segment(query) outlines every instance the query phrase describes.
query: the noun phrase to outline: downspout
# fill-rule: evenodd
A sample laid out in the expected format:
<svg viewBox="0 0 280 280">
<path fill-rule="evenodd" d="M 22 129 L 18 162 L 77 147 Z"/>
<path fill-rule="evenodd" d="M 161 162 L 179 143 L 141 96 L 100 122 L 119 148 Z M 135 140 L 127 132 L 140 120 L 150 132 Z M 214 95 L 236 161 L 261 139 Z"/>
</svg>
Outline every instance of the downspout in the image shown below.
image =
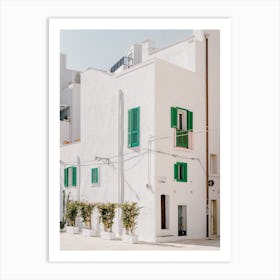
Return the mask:
<svg viewBox="0 0 280 280">
<path fill-rule="evenodd" d="M 209 107 L 208 100 L 208 40 L 209 34 L 205 34 L 205 43 L 206 41 L 205 50 L 205 69 L 206 73 L 205 77 L 206 81 L 206 89 L 205 87 L 206 93 L 206 183 L 206 232 L 206 237 L 210 237 L 209 231 L 210 227 L 209 218 L 209 188 L 208 184 L 209 178 L 209 132 L 208 134 L 209 126 L 208 111 Z"/>
<path fill-rule="evenodd" d="M 118 119 L 118 203 L 120 204 L 124 202 L 124 158 L 123 154 L 124 148 L 124 98 L 122 90 L 119 90 L 119 98 Z M 117 213 L 118 227 L 118 234 L 120 237 L 122 233 L 121 212 L 119 208 Z"/>
<path fill-rule="evenodd" d="M 80 201 L 80 196 L 81 180 L 81 170 L 80 161 L 80 157 L 78 156 L 77 158 L 78 172 L 77 171 L 78 175 L 78 191 L 77 200 Z"/>
</svg>

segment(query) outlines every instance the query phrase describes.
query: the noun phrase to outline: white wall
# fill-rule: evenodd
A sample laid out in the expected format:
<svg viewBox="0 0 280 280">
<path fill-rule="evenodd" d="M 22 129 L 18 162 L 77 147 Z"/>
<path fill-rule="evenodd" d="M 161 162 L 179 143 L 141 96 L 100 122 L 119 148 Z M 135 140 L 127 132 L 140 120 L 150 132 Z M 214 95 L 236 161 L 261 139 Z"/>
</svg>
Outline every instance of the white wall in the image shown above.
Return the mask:
<svg viewBox="0 0 280 280">
<path fill-rule="evenodd" d="M 60 121 L 60 144 L 63 145 L 63 142 L 66 141 L 70 141 L 70 122 L 66 120 L 62 120 L 64 121 Z"/>
<path fill-rule="evenodd" d="M 147 154 L 142 154 L 147 147 L 149 135 L 154 135 L 154 64 L 150 63 L 134 72 L 134 70 L 112 76 L 106 73 L 95 70 L 89 70 L 83 73 L 81 79 L 81 144 L 68 145 L 62 148 L 61 153 L 61 159 L 66 162 L 71 162 L 76 163 L 78 155 L 84 165 L 81 166 L 80 178 L 80 199 L 95 202 L 118 202 L 118 165 L 117 161 L 118 149 L 118 102 L 119 90 L 123 90 L 124 98 L 124 184 L 124 201 L 135 201 L 142 207 L 138 221 L 139 226 L 135 231 L 139 235 L 139 239 L 152 241 L 152 237 L 154 233 L 154 205 L 153 192 L 145 186 L 148 182 L 148 175 Z M 127 139 L 128 109 L 140 106 L 140 147 L 132 149 L 127 148 Z M 98 167 L 100 180 L 98 185 L 91 185 L 91 168 Z M 111 164 L 108 165 L 101 162 L 95 161 L 95 156 L 107 158 L 110 157 Z M 78 200 L 78 187 L 76 188 L 68 188 L 71 192 L 71 197 Z M 116 223 L 112 229 L 117 230 Z M 134 176 L 137 172 L 138 176 Z"/>
<path fill-rule="evenodd" d="M 143 61 L 145 61 L 151 58 L 158 58 L 174 64 L 191 71 L 196 71 L 196 59 L 195 61 L 196 55 L 195 57 L 196 42 L 194 39 L 190 38 L 190 39 L 183 40 L 182 42 L 174 44 L 165 48 L 158 50 L 157 50 L 150 52 L 150 55 L 144 56 L 142 50 L 142 57 Z M 143 44 L 143 49 L 146 48 L 147 50 L 146 43 L 144 46 Z"/>
<path fill-rule="evenodd" d="M 114 89 L 121 89 L 124 94 L 124 152 L 125 156 L 124 169 L 125 170 L 124 177 L 125 181 L 124 186 L 124 201 L 135 201 L 142 207 L 138 221 L 139 226 L 136 231 L 141 239 L 151 241 L 154 234 L 154 194 L 152 190 L 146 186 L 149 182 L 148 173 L 151 172 L 151 180 L 153 185 L 153 168 L 154 164 L 153 157 L 151 159 L 151 166 L 148 165 L 148 153 L 142 154 L 148 147 L 149 136 L 154 134 L 154 127 L 155 123 L 154 116 L 154 110 L 155 102 L 154 89 L 155 67 L 153 62 L 137 68 L 137 70 L 132 70 L 122 74 L 117 75 L 114 81 Z M 140 106 L 140 147 L 128 148 L 128 110 Z"/>
<path fill-rule="evenodd" d="M 178 235 L 178 205 L 187 205 L 187 238 L 202 238 L 206 236 L 206 219 L 205 154 L 205 133 L 196 133 L 204 130 L 205 124 L 205 100 L 203 96 L 203 80 L 194 73 L 164 61 L 158 60 L 156 64 L 156 80 L 155 133 L 157 137 L 169 137 L 165 139 L 160 139 L 155 141 L 155 149 L 166 153 L 173 154 L 183 157 L 183 158 L 160 154 L 155 154 L 155 174 L 156 190 L 155 194 L 156 212 L 156 233 L 158 236 L 167 235 Z M 174 131 L 171 127 L 170 118 L 170 107 L 180 107 L 188 109 L 193 112 L 193 126 L 194 130 L 193 141 L 193 150 L 180 148 L 175 148 Z M 165 230 L 161 230 L 160 199 L 160 194 L 168 194 L 170 203 L 169 208 L 169 228 Z M 176 162 L 188 162 L 188 183 L 178 182 L 173 179 L 174 175 L 173 167 Z M 159 182 L 159 177 L 166 177 L 166 183 Z M 184 159 L 184 157 L 198 158 L 196 160 Z"/>
</svg>

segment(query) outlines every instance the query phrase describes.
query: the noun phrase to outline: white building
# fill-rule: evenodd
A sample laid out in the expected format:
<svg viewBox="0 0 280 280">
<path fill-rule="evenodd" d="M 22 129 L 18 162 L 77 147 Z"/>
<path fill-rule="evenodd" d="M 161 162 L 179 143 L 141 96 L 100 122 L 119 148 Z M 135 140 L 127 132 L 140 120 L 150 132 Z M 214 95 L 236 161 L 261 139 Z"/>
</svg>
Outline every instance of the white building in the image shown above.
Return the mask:
<svg viewBox="0 0 280 280">
<path fill-rule="evenodd" d="M 80 142 L 61 146 L 61 183 L 70 194 L 72 199 L 96 202 L 111 202 L 136 201 L 142 207 L 136 231 L 140 240 L 153 241 L 166 241 L 187 238 L 202 238 L 219 235 L 219 169 L 220 148 L 219 137 L 219 93 L 219 56 L 219 31 L 196 32 L 189 38 L 162 49 L 154 49 L 149 39 L 142 43 L 133 45 L 127 56 L 123 58 L 113 66 L 109 72 L 91 69 L 81 73 L 81 113 Z M 113 230 L 121 235 L 121 226 L 117 215 Z M 208 94 L 208 134 L 207 129 L 206 107 Z M 212 187 L 208 187 L 208 180 L 213 180 L 209 183 Z M 209 213 L 206 211 L 209 204 Z"/>
<path fill-rule="evenodd" d="M 61 145 L 76 142 L 80 140 L 80 74 L 78 71 L 67 69 L 66 64 L 66 55 L 62 54 L 60 56 L 60 141 Z"/>
</svg>

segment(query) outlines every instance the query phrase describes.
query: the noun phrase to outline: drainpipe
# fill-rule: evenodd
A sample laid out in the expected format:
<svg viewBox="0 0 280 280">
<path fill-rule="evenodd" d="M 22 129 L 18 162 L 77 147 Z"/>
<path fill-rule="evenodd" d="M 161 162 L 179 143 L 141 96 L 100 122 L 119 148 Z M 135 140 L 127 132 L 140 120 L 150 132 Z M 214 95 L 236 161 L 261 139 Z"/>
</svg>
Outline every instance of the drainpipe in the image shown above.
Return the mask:
<svg viewBox="0 0 280 280">
<path fill-rule="evenodd" d="M 78 191 L 77 200 L 80 201 L 80 195 L 81 179 L 81 172 L 80 161 L 80 157 L 78 156 L 77 158 L 78 172 L 77 171 L 78 175 Z"/>
<path fill-rule="evenodd" d="M 206 84 L 206 211 L 206 237 L 210 237 L 210 233 L 209 231 L 210 227 L 209 214 L 209 188 L 208 184 L 209 178 L 209 132 L 208 134 L 209 127 L 208 112 L 209 108 L 208 99 L 208 40 L 209 34 L 205 34 L 205 43 L 206 41 L 205 50 L 205 58 Z"/>
<path fill-rule="evenodd" d="M 123 154 L 124 150 L 124 96 L 122 90 L 119 90 L 119 98 L 118 119 L 118 203 L 120 204 L 124 202 L 124 158 Z M 122 232 L 121 211 L 119 208 L 117 213 L 118 229 L 118 235 L 121 236 Z"/>
</svg>

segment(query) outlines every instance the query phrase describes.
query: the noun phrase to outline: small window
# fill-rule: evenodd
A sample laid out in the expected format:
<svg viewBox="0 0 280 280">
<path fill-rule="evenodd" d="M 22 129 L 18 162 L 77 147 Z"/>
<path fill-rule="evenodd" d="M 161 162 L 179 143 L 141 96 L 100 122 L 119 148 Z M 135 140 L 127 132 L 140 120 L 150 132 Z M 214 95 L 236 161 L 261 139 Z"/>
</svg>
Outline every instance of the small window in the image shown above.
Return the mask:
<svg viewBox="0 0 280 280">
<path fill-rule="evenodd" d="M 64 185 L 65 187 L 72 186 L 76 186 L 77 184 L 77 168 L 75 167 L 69 167 L 64 169 Z"/>
<path fill-rule="evenodd" d="M 187 163 L 180 162 L 176 162 L 178 163 L 174 164 L 174 179 L 178 182 L 187 182 L 188 180 L 188 167 Z"/>
<path fill-rule="evenodd" d="M 217 155 L 215 154 L 210 154 L 210 170 L 211 174 L 217 174 Z"/>
<path fill-rule="evenodd" d="M 186 205 L 178 205 L 178 236 L 186 236 L 187 234 L 187 209 Z"/>
<path fill-rule="evenodd" d="M 193 112 L 190 111 L 186 109 L 177 107 L 171 107 L 171 127 L 176 129 L 175 130 L 175 138 L 176 147 L 181 147 L 189 149 L 193 147 L 192 145 L 193 141 L 192 130 L 193 132 Z"/>
<path fill-rule="evenodd" d="M 97 184 L 98 182 L 98 168 L 92 168 L 91 171 L 91 181 L 93 184 Z"/>
<path fill-rule="evenodd" d="M 167 195 L 162 194 L 160 197 L 161 199 L 161 229 L 168 229 L 169 219 L 169 196 Z"/>
</svg>

